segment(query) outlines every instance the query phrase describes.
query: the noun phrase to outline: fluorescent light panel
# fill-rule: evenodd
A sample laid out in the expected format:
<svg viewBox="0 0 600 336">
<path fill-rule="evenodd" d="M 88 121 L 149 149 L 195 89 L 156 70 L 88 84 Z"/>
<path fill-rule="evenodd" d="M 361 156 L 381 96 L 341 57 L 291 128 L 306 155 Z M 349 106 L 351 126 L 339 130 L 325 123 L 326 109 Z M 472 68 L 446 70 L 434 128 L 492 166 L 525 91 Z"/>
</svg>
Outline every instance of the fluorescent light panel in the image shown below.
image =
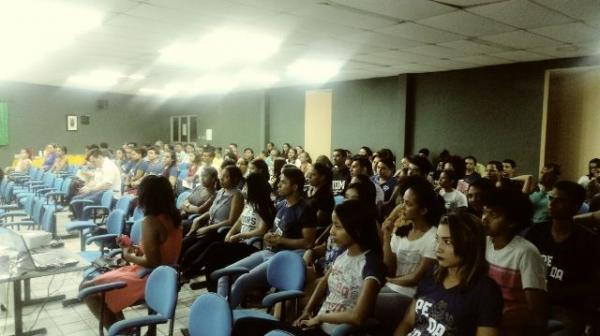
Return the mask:
<svg viewBox="0 0 600 336">
<path fill-rule="evenodd" d="M 288 66 L 287 71 L 288 76 L 298 79 L 304 82 L 313 83 L 323 83 L 336 76 L 343 65 L 341 61 L 309 59 L 299 59 Z"/>
<path fill-rule="evenodd" d="M 214 70 L 228 65 L 237 64 L 255 64 L 265 60 L 277 53 L 282 42 L 280 39 L 264 34 L 241 29 L 227 28 L 220 28 L 205 35 L 196 41 L 191 43 L 177 42 L 161 50 L 161 55 L 160 60 L 164 62 L 179 65 L 189 66 Z"/>
</svg>

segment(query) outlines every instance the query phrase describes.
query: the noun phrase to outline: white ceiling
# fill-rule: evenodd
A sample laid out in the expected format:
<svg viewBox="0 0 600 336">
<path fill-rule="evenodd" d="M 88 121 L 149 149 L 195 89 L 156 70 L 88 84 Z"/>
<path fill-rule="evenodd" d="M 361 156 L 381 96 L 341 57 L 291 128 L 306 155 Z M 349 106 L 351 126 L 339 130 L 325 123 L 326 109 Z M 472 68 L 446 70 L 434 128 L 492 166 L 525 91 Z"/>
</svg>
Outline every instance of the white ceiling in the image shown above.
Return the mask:
<svg viewBox="0 0 600 336">
<path fill-rule="evenodd" d="M 108 91 L 137 94 L 140 88 L 160 88 L 172 82 L 185 82 L 206 74 L 206 70 L 194 69 L 158 62 L 160 50 L 179 40 L 195 38 L 219 26 L 245 27 L 286 38 L 278 52 L 259 67 L 281 75 L 281 81 L 274 86 L 301 84 L 299 80 L 285 76 L 286 67 L 300 57 L 343 61 L 344 65 L 334 80 L 342 80 L 388 76 L 400 74 L 439 71 L 536 60 L 592 55 L 599 51 L 600 41 L 600 0 L 295 0 L 69 0 L 73 4 L 90 6 L 105 13 L 101 26 L 77 37 L 74 42 L 56 51 L 9 79 L 23 82 L 62 86 L 73 86 L 66 81 L 70 76 L 100 69 L 106 69 L 126 74 L 143 74 L 144 80 L 122 80 Z M 234 72 L 240 70 L 233 68 L 222 70 Z"/>
</svg>

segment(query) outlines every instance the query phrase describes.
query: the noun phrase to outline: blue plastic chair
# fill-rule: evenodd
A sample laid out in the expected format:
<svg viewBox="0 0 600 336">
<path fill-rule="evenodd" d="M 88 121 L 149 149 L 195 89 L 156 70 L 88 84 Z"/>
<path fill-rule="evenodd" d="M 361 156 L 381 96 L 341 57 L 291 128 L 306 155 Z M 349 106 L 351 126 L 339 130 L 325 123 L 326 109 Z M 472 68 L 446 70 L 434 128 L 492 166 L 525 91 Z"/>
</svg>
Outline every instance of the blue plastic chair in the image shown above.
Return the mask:
<svg viewBox="0 0 600 336">
<path fill-rule="evenodd" d="M 113 324 L 108 330 L 108 336 L 115 336 L 126 329 L 135 328 L 138 330 L 138 334 L 142 327 L 155 328 L 156 325 L 166 323 L 173 319 L 177 300 L 177 274 L 175 270 L 168 266 L 159 266 L 151 272 L 147 280 L 145 288 L 145 301 L 149 311 L 149 315 L 119 321 Z M 89 287 L 84 289 L 79 292 L 78 297 L 81 301 L 91 294 L 102 294 L 102 301 L 105 302 L 105 293 L 112 290 L 123 288 L 128 285 L 124 282 L 121 281 Z M 104 336 L 104 331 L 101 323 L 99 321 L 99 335 Z M 104 318 L 101 313 L 100 321 Z M 105 310 L 103 306 L 102 312 Z"/>
<path fill-rule="evenodd" d="M 227 301 L 219 295 L 212 293 L 205 293 L 196 299 L 191 307 L 190 312 L 188 330 L 190 336 L 230 336 L 232 332 L 233 318 L 231 310 Z"/>
<path fill-rule="evenodd" d="M 274 330 L 269 332 L 264 336 L 294 336 L 293 334 L 286 331 L 280 330 Z"/>
<path fill-rule="evenodd" d="M 132 199 L 132 197 L 127 195 L 124 195 L 120 198 L 119 198 L 116 204 L 114 209 L 117 209 L 123 211 L 123 212 L 126 216 L 129 214 L 129 210 Z"/>
<path fill-rule="evenodd" d="M 105 247 L 111 243 L 115 242 L 117 237 L 123 232 L 125 214 L 120 210 L 113 210 L 109 215 L 106 222 L 106 234 L 96 235 L 86 235 L 82 232 L 87 229 L 92 229 L 96 227 L 96 224 L 92 223 L 83 223 L 69 227 L 70 230 L 80 230 L 82 233 L 80 238 L 83 240 L 83 244 L 88 245 L 95 243 L 99 245 L 100 247 L 98 251 L 87 251 L 83 248 L 79 254 L 86 260 L 91 262 L 95 260 L 106 252 Z"/>
<path fill-rule="evenodd" d="M 187 200 L 187 199 L 191 193 L 191 191 L 185 191 L 181 193 L 180 193 L 177 198 L 176 201 L 176 205 L 177 209 L 181 209 L 185 200 Z"/>
<path fill-rule="evenodd" d="M 106 190 L 102 195 L 101 200 L 99 205 L 95 204 L 92 200 L 80 199 L 75 200 L 71 201 L 71 205 L 79 204 L 79 203 L 83 205 L 82 218 L 77 219 L 85 221 L 91 218 L 95 222 L 99 210 L 103 210 L 107 214 L 109 213 L 112 207 L 113 194 L 113 190 Z"/>
<path fill-rule="evenodd" d="M 298 299 L 304 296 L 305 268 L 302 257 L 297 253 L 290 251 L 281 251 L 274 255 L 269 261 L 267 269 L 267 281 L 270 286 L 276 289 L 276 292 L 266 295 L 262 301 L 262 305 L 267 308 L 269 313 L 275 304 L 280 302 L 284 304 L 289 300 L 296 300 L 296 308 Z M 250 309 L 237 309 L 233 311 L 234 322 L 241 318 L 250 317 L 275 320 L 277 319 L 270 314 L 262 311 Z M 211 279 L 216 280 L 223 276 L 229 277 L 247 273 L 249 270 L 241 268 L 226 268 L 216 271 L 211 274 Z M 282 309 L 281 320 L 285 319 L 284 313 L 285 309 Z M 224 296 L 228 295 L 224 293 L 218 293 Z"/>
</svg>

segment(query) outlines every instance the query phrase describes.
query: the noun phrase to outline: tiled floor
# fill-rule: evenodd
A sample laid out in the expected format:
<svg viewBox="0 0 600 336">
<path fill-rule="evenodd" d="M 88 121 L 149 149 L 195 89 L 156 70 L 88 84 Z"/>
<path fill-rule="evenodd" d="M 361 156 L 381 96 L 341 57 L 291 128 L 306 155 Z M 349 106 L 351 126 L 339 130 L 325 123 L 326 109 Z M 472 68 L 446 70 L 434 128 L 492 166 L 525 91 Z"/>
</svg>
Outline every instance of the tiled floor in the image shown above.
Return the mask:
<svg viewBox="0 0 600 336">
<path fill-rule="evenodd" d="M 64 308 L 61 302 L 50 302 L 50 303 L 27 307 L 23 311 L 24 330 L 47 328 L 47 335 L 54 336 L 87 336 L 98 335 L 98 322 L 83 303 Z M 78 286 L 81 281 L 81 271 L 53 276 L 34 279 L 31 283 L 33 298 L 46 297 L 49 290 L 51 295 L 56 294 L 64 294 L 69 298 L 76 297 Z M 191 291 L 186 284 L 179 293 L 174 330 L 174 335 L 181 335 L 180 329 L 187 327 L 190 307 L 194 301 L 204 290 Z M 14 334 L 14 318 L 12 312 L 12 285 L 0 285 L 0 302 L 6 304 L 9 310 L 0 312 L 0 336 L 10 335 Z M 140 306 L 133 308 L 127 308 L 124 312 L 126 318 L 131 317 L 145 315 L 147 312 L 145 307 Z M 79 251 L 79 237 L 64 238 L 65 248 L 75 252 Z M 63 229 L 64 223 L 68 222 L 67 213 L 58 213 L 57 218 L 59 235 Z M 162 325 L 158 327 L 159 335 L 168 335 L 168 325 Z"/>
</svg>

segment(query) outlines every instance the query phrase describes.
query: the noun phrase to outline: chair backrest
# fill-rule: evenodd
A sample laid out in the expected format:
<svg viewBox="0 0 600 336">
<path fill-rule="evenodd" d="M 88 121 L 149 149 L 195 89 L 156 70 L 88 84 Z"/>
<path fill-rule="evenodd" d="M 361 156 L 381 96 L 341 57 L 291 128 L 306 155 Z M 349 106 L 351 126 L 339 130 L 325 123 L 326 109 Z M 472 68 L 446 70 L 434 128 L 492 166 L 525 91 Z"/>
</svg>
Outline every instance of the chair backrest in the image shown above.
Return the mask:
<svg viewBox="0 0 600 336">
<path fill-rule="evenodd" d="M 107 218 L 106 225 L 107 232 L 110 234 L 121 234 L 123 231 L 125 219 L 125 215 L 124 212 L 118 209 L 114 209 L 116 210 L 111 211 Z"/>
<path fill-rule="evenodd" d="M 298 254 L 290 251 L 281 251 L 274 255 L 269 262 L 267 272 L 267 282 L 273 287 L 279 290 L 301 290 L 304 288 L 305 276 L 305 268 L 302 257 Z"/>
<path fill-rule="evenodd" d="M 182 206 L 184 201 L 188 198 L 191 193 L 190 191 L 186 191 L 184 192 L 183 192 L 177 197 L 176 204 L 177 209 L 181 209 Z"/>
<path fill-rule="evenodd" d="M 131 238 L 133 244 L 137 244 L 136 245 L 140 243 L 142 238 L 141 235 L 142 235 L 142 231 L 143 217 L 135 221 L 131 228 L 130 233 L 130 240 Z"/>
<path fill-rule="evenodd" d="M 123 195 L 117 202 L 115 208 L 116 209 L 123 211 L 124 214 L 127 214 L 129 211 L 130 204 L 132 199 L 130 196 L 126 195 Z"/>
<path fill-rule="evenodd" d="M 112 208 L 113 192 L 112 190 L 106 190 L 108 191 L 104 191 L 104 192 L 101 199 L 100 205 L 107 208 L 111 209 Z"/>
<path fill-rule="evenodd" d="M 32 200 L 33 203 L 31 216 L 33 220 L 36 224 L 42 224 L 42 219 L 43 213 L 42 208 L 43 210 L 43 199 L 38 197 L 34 197 Z"/>
<path fill-rule="evenodd" d="M 187 178 L 188 171 L 187 167 L 186 169 L 181 169 L 179 170 L 178 179 L 181 180 L 185 180 L 183 179 Z"/>
<path fill-rule="evenodd" d="M 60 192 L 67 194 L 69 193 L 69 189 L 72 181 L 72 178 L 68 177 L 66 178 L 65 178 L 61 187 Z"/>
<path fill-rule="evenodd" d="M 196 299 L 192 305 L 190 311 L 188 329 L 190 336 L 230 336 L 232 331 L 233 318 L 229 304 L 223 297 L 214 293 L 205 293 Z"/>
<path fill-rule="evenodd" d="M 55 211 L 55 207 L 51 206 L 44 207 L 41 223 L 41 229 L 45 231 L 53 233 L 53 234 L 56 233 L 56 224 Z"/>
<path fill-rule="evenodd" d="M 133 214 L 133 221 L 136 221 L 143 218 L 144 216 L 143 210 L 139 206 L 135 208 Z"/>
<path fill-rule="evenodd" d="M 55 178 L 53 183 L 52 188 L 57 191 L 59 191 L 61 188 L 63 184 L 64 180 L 63 178 Z"/>
<path fill-rule="evenodd" d="M 294 335 L 286 331 L 280 330 L 274 330 L 269 332 L 264 336 L 294 336 Z"/>
<path fill-rule="evenodd" d="M 177 297 L 177 273 L 172 267 L 166 266 L 159 266 L 152 271 L 148 278 L 145 289 L 145 299 L 147 306 L 161 316 L 167 319 L 173 318 Z"/>
</svg>

